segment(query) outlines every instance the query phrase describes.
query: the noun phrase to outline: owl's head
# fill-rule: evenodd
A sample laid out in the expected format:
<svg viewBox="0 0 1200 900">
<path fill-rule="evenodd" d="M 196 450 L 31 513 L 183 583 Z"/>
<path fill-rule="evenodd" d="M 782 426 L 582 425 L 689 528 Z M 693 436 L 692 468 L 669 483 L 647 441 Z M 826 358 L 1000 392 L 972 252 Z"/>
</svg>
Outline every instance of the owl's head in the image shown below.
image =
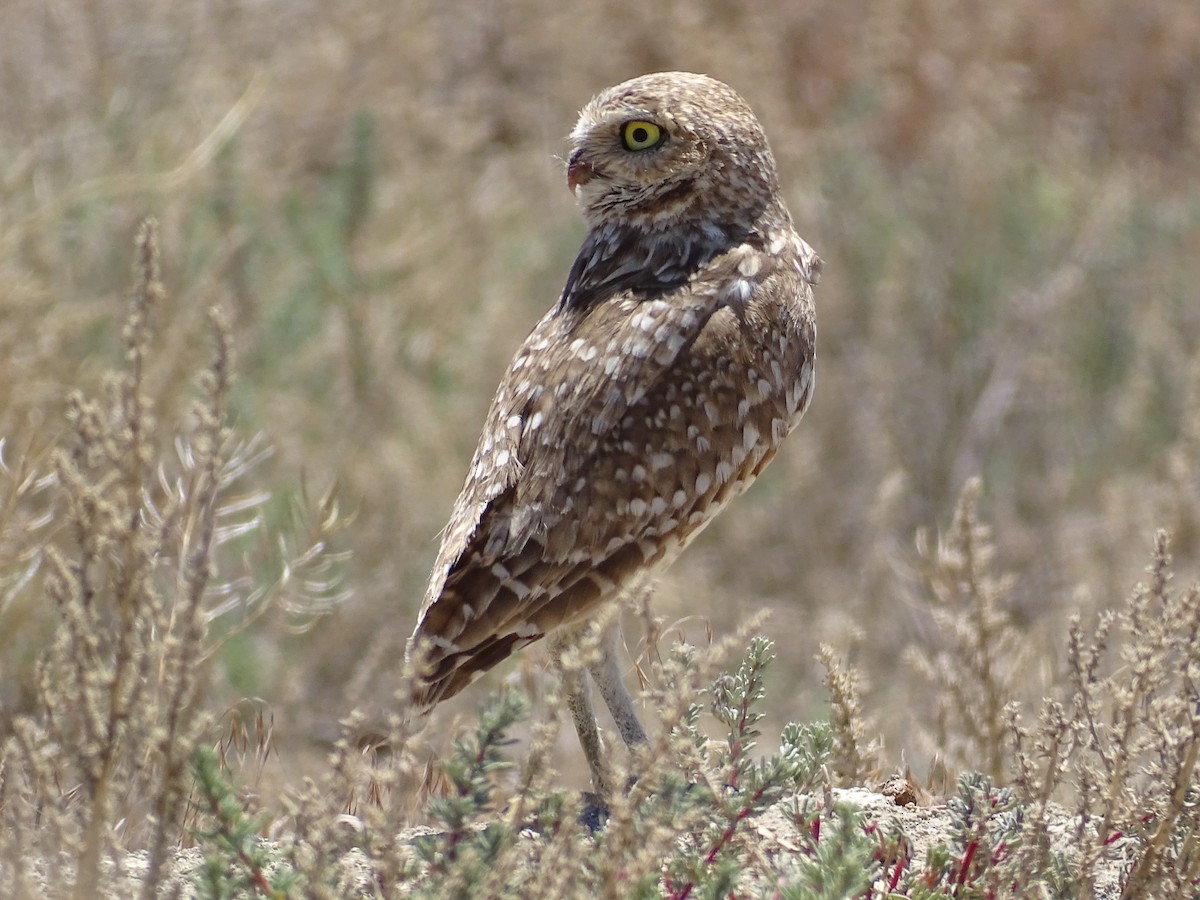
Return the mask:
<svg viewBox="0 0 1200 900">
<path fill-rule="evenodd" d="M 644 75 L 603 91 L 586 105 L 572 134 L 567 178 L 590 228 L 632 225 L 651 232 L 691 225 L 724 224 L 751 225 L 778 193 L 774 160 L 762 130 L 748 104 L 730 87 L 708 76 L 677 72 Z"/>
</svg>

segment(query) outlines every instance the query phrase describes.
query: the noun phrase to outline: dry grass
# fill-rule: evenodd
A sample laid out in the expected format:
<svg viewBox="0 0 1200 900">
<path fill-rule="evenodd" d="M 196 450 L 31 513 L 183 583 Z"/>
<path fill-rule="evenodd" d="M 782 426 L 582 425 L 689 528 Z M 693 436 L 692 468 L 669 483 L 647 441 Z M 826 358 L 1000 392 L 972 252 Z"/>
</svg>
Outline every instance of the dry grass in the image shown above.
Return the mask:
<svg viewBox="0 0 1200 900">
<path fill-rule="evenodd" d="M 149 567 L 143 535 L 119 552 L 86 523 L 112 502 L 135 530 L 182 484 L 203 519 L 199 479 L 208 459 L 229 477 L 214 534 L 216 574 L 201 597 L 196 682 L 146 713 L 147 730 L 171 704 L 196 711 L 189 728 L 254 703 L 248 746 L 273 750 L 238 767 L 239 724 L 203 731 L 255 790 L 272 799 L 322 777 L 346 710 L 359 705 L 358 734 L 393 736 L 400 649 L 494 385 L 519 341 L 557 294 L 582 230 L 556 160 L 576 110 L 600 87 L 654 68 L 704 70 L 738 87 L 765 121 L 800 230 L 827 261 L 818 301 L 821 375 L 813 409 L 765 478 L 678 563 L 653 600 L 663 635 L 728 634 L 755 609 L 772 609 L 780 656 L 766 703 L 775 720 L 820 718 L 827 702 L 814 658 L 821 642 L 852 650 L 872 731 L 845 740 L 883 737 L 880 765 L 1004 771 L 1020 757 L 1002 743 L 1005 701 L 1034 705 L 1071 684 L 1070 617 L 1092 621 L 1127 597 L 1155 528 L 1169 531 L 1178 580 L 1195 581 L 1200 551 L 1200 193 L 1200 28 L 1191 1 L 962 5 L 922 1 L 646 5 L 628 0 L 575 8 L 538 0 L 510 3 L 158 4 L 143 0 L 11 1 L 0 8 L 6 47 L 0 62 L 0 394 L 0 741 L 46 710 L 44 651 L 54 658 L 85 560 L 95 559 L 119 616 L 121 559 Z M 145 213 L 158 217 L 162 268 L 148 347 L 132 356 L 121 334 L 130 244 Z M 213 372 L 210 307 L 223 308 L 238 375 L 222 401 L 231 438 L 217 458 L 176 437 L 197 434 L 195 372 Z M 117 630 L 97 658 L 165 690 L 160 647 Z M 107 371 L 125 371 L 157 424 L 150 438 L 104 436 L 133 415 L 103 382 Z M 439 714 L 411 752 L 413 773 L 443 751 L 448 720 L 481 702 L 483 686 Z M 974 639 L 969 706 L 959 720 L 945 714 L 947 670 Z M 493 677 L 531 687 L 538 717 L 553 707 L 535 652 Z M 159 596 L 186 596 L 160 579 L 189 576 L 178 524 L 154 570 Z M 971 535 L 976 514 L 989 523 L 992 559 L 946 556 L 952 534 Z M 545 743 L 546 758 L 581 786 L 585 778 L 568 735 Z M 75 478 L 63 462 L 73 451 L 118 474 Z M 146 696 L 120 673 L 110 713 Z M 73 764 L 90 779 L 106 768 L 102 742 Z M 977 474 L 986 488 L 955 521 L 956 498 Z M 654 659 L 630 630 L 635 662 L 649 673 Z M 981 564 L 1012 579 L 980 585 L 971 572 Z M 944 628 L 965 623 L 947 657 Z M 1102 656 L 1097 678 L 1121 665 Z"/>
</svg>

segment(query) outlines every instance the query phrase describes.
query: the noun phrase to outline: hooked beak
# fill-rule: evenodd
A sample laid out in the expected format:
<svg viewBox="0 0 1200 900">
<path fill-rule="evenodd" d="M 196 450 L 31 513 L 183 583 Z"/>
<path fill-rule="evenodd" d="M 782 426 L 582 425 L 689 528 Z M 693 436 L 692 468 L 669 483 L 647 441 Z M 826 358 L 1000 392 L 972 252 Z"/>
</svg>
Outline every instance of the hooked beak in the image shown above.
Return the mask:
<svg viewBox="0 0 1200 900">
<path fill-rule="evenodd" d="M 578 187 L 588 182 L 597 173 L 591 164 L 582 159 L 582 150 L 576 150 L 569 159 L 567 170 L 567 183 L 570 190 L 575 193 Z"/>
</svg>

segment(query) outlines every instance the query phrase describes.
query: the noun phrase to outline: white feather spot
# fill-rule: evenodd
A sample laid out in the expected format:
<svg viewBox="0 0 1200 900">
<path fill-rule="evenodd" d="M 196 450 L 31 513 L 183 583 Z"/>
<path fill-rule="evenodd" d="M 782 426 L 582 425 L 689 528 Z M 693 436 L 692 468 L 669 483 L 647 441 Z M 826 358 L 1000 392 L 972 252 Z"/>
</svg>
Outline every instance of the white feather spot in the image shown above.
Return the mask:
<svg viewBox="0 0 1200 900">
<path fill-rule="evenodd" d="M 639 464 L 634 466 L 631 472 L 631 477 L 634 482 L 645 482 L 647 475 L 645 467 Z"/>
<path fill-rule="evenodd" d="M 746 423 L 743 429 L 743 446 L 748 452 L 757 445 L 759 440 L 760 434 L 755 425 L 751 423 Z"/>
<path fill-rule="evenodd" d="M 789 416 L 794 416 L 798 413 L 801 401 L 801 397 L 804 392 L 804 386 L 802 381 L 797 381 L 790 385 L 787 391 L 786 400 L 786 407 Z"/>
<path fill-rule="evenodd" d="M 695 488 L 696 494 L 702 496 L 708 491 L 712 484 L 712 477 L 707 473 L 701 473 L 696 477 Z"/>
<path fill-rule="evenodd" d="M 761 260 L 756 252 L 751 254 L 746 254 L 739 262 L 737 268 L 739 273 L 746 278 L 751 278 L 758 274 L 761 267 Z"/>
<path fill-rule="evenodd" d="M 629 513 L 636 518 L 643 516 L 647 508 L 645 501 L 640 498 L 633 498 L 629 503 Z"/>
<path fill-rule="evenodd" d="M 681 508 L 687 503 L 687 494 L 681 489 L 677 489 L 672 498 L 672 503 L 675 508 Z"/>
<path fill-rule="evenodd" d="M 653 348 L 653 344 L 644 340 L 631 340 L 626 343 L 625 352 L 628 356 L 639 359 L 644 359 L 649 356 Z"/>
</svg>

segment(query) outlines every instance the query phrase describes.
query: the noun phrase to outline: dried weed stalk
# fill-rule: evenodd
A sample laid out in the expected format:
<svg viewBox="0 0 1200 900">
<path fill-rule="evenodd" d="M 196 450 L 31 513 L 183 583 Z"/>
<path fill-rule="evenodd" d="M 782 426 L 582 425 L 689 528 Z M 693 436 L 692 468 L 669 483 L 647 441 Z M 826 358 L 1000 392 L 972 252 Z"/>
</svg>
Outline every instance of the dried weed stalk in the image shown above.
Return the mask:
<svg viewBox="0 0 1200 900">
<path fill-rule="evenodd" d="M 143 846 L 150 855 L 142 896 L 152 898 L 189 819 L 193 752 L 210 722 L 199 702 L 213 648 L 206 639 L 212 620 L 235 613 L 247 618 L 267 604 L 284 605 L 283 583 L 305 575 L 300 597 L 339 598 L 335 577 L 319 578 L 338 562 L 328 549 L 328 538 L 340 524 L 335 502 L 325 499 L 316 524 L 294 554 L 283 550 L 282 572 L 268 588 L 237 574 L 237 562 L 256 562 L 239 539 L 259 528 L 265 493 L 237 491 L 237 483 L 265 455 L 258 441 L 234 446 L 224 425 L 232 376 L 229 326 L 217 310 L 209 315 L 216 346 L 212 361 L 200 374 L 200 397 L 192 406 L 187 425 L 174 430 L 175 457 L 163 453 L 168 442 L 152 408 L 146 373 L 154 348 L 153 322 L 163 304 L 155 223 L 147 220 L 138 232 L 135 282 L 123 331 L 125 368 L 106 377 L 102 398 L 92 400 L 77 390 L 68 399 L 69 436 L 52 456 L 52 475 L 15 481 L 27 494 L 38 485 L 49 493 L 44 543 L 28 559 L 45 559 L 45 581 L 10 576 L 5 582 L 29 590 L 42 589 L 57 611 L 57 627 L 39 665 L 34 712 L 15 718 L 5 743 L 0 780 L 0 864 L 14 896 L 27 892 L 35 860 L 63 859 L 66 864 L 46 865 L 45 888 L 54 896 L 90 897 L 120 876 L 123 849 Z M 220 548 L 227 545 L 231 580 L 219 582 Z M 311 614 L 326 608 L 302 603 L 295 607 Z"/>
<path fill-rule="evenodd" d="M 1014 709 L 1009 716 L 1018 765 L 1015 783 L 1033 813 L 1022 872 L 1042 866 L 1047 799 L 1060 785 L 1072 788 L 1082 897 L 1093 895 L 1102 866 L 1114 859 L 1124 861 L 1121 897 L 1190 896 L 1200 875 L 1200 805 L 1195 786 L 1200 748 L 1200 711 L 1196 702 L 1200 674 L 1200 585 L 1183 590 L 1172 589 L 1172 563 L 1165 531 L 1156 535 L 1148 582 L 1137 585 L 1120 611 L 1104 613 L 1089 632 L 1077 615 L 1071 622 L 1068 647 L 1069 697 L 1065 703 L 1048 699 L 1035 729 L 1023 727 Z"/>
<path fill-rule="evenodd" d="M 1103 617 L 1093 639 L 1088 642 L 1078 621 L 1072 622 L 1069 651 L 1076 737 L 1081 748 L 1072 761 L 1079 797 L 1080 837 L 1089 840 L 1084 872 L 1122 832 L 1132 840 L 1135 857 L 1124 891 L 1124 896 L 1181 895 L 1200 878 L 1200 856 L 1195 847 L 1200 834 L 1200 811 L 1195 790 L 1197 756 L 1200 752 L 1200 710 L 1197 706 L 1197 686 L 1200 682 L 1200 589 L 1195 585 L 1184 591 L 1171 590 L 1172 573 L 1167 534 L 1160 532 L 1156 537 L 1149 584 L 1139 584 L 1114 620 Z M 1120 665 L 1109 675 L 1100 675 L 1100 663 L 1108 648 L 1113 623 L 1125 639 L 1118 651 Z"/>
<path fill-rule="evenodd" d="M 1005 707 L 1016 693 L 1024 658 L 1021 637 L 1005 604 L 1012 587 L 1012 576 L 995 574 L 992 567 L 995 551 L 990 539 L 990 529 L 979 521 L 976 511 L 982 488 L 979 479 L 971 479 L 962 489 L 949 533 L 928 561 L 924 573 L 933 619 L 940 633 L 935 646 L 912 648 L 906 657 L 933 687 L 937 698 L 936 746 L 952 766 L 960 770 L 980 771 L 999 782 L 1007 772 Z"/>
<path fill-rule="evenodd" d="M 229 335 L 219 316 L 212 316 L 218 351 L 202 378 L 203 398 L 195 405 L 192 435 L 196 465 L 185 491 L 153 516 L 147 512 L 146 493 L 154 486 L 157 424 L 145 391 L 145 372 L 152 339 L 151 320 L 165 293 L 159 278 L 155 224 L 147 221 L 138 233 L 136 279 L 123 334 L 127 370 L 106 379 L 104 400 L 90 400 L 77 391 L 68 400 L 71 441 L 53 456 L 64 540 L 45 548 L 50 570 L 45 589 L 58 612 L 60 623 L 39 669 L 37 714 L 18 720 L 6 751 L 4 816 L 9 834 L 30 836 L 28 847 L 4 841 L 4 861 L 15 870 L 25 865 L 26 853 L 66 851 L 74 866 L 56 867 L 55 888 L 78 898 L 91 897 L 103 880 L 100 860 L 107 857 L 118 870 L 121 838 L 149 835 L 150 867 L 146 896 L 153 896 L 170 835 L 176 835 L 187 808 L 187 764 L 203 719 L 194 715 L 204 628 L 202 599 L 214 574 L 211 561 L 226 400 L 230 384 Z M 167 578 L 159 561 L 168 546 L 181 564 Z"/>
<path fill-rule="evenodd" d="M 880 741 L 868 738 L 869 726 L 861 707 L 861 674 L 855 667 L 840 661 L 831 645 L 822 643 L 817 657 L 827 672 L 823 681 L 830 695 L 830 723 L 834 737 L 830 768 L 838 786 L 857 786 L 877 778 L 880 770 Z"/>
<path fill-rule="evenodd" d="M 798 788 L 813 786 L 826 770 L 832 739 L 829 729 L 787 726 L 779 755 L 759 760 L 753 756 L 766 670 L 774 655 L 771 642 L 756 638 L 737 670 L 714 678 L 719 664 L 748 635 L 746 631 L 701 651 L 678 645 L 650 674 L 658 688 L 654 705 L 662 714 L 662 727 L 649 746 L 632 754 L 629 764 L 614 759 L 614 778 L 629 788 L 613 797 L 607 810 L 585 809 L 578 795 L 561 791 L 549 762 L 563 700 L 552 692 L 546 718 L 533 724 L 532 739 L 520 767 L 508 761 L 509 734 L 527 709 L 511 692 L 498 696 L 454 744 L 431 791 L 420 790 L 423 771 L 416 753 L 419 722 L 407 708 L 418 666 L 408 666 L 386 740 L 365 752 L 344 738 L 331 757 L 328 775 L 294 799 L 295 837 L 285 840 L 284 859 L 302 879 L 304 896 L 340 897 L 353 890 L 344 862 L 351 849 L 361 852 L 378 893 L 436 897 L 461 896 L 629 897 L 634 896 L 716 896 L 739 876 L 755 852 L 743 822 Z M 597 643 L 586 638 L 576 652 L 563 653 L 559 665 L 569 669 L 585 666 Z M 710 741 L 698 726 L 706 698 L 725 736 Z M 404 830 L 418 796 L 434 829 Z"/>
</svg>

